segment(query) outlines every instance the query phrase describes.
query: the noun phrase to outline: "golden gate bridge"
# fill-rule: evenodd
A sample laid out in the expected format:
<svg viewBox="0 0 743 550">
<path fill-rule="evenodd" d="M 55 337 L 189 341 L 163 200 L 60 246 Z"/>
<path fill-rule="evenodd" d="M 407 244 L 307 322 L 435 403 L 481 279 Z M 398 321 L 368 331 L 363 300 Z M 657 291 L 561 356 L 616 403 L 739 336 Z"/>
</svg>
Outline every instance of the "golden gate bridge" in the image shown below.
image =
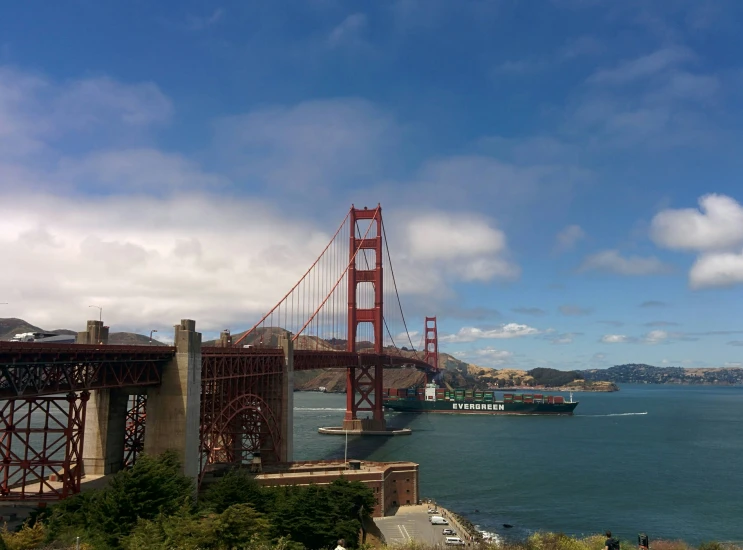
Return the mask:
<svg viewBox="0 0 743 550">
<path fill-rule="evenodd" d="M 108 332 L 101 321 L 88 321 L 88 330 L 78 334 L 78 344 L 0 342 L 0 501 L 54 501 L 79 492 L 83 476 L 108 475 L 133 464 L 140 452 L 155 454 L 172 449 L 180 455 L 185 473 L 201 483 L 206 473 L 217 467 L 242 464 L 257 454 L 265 464 L 292 461 L 293 372 L 317 369 L 346 369 L 346 410 L 341 430 L 361 435 L 386 431 L 383 403 L 383 368 L 414 367 L 425 372 L 429 381 L 439 373 L 436 317 L 425 317 L 423 349 L 417 352 L 403 310 L 380 207 L 357 209 L 353 205 L 326 247 L 299 280 L 252 328 L 234 337 L 226 330 L 214 345 L 203 345 L 193 320 L 183 320 L 175 327 L 174 346 L 118 346 L 103 344 Z"/>
</svg>

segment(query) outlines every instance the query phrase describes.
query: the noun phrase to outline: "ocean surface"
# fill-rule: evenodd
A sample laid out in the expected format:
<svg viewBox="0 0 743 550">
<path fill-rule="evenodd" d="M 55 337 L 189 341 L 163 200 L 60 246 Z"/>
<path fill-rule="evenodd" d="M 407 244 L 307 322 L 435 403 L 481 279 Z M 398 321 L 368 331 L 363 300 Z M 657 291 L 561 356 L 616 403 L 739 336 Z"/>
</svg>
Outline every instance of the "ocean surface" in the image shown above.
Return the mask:
<svg viewBox="0 0 743 550">
<path fill-rule="evenodd" d="M 573 417 L 442 415 L 387 413 L 388 425 L 413 429 L 413 435 L 387 438 L 348 437 L 348 458 L 383 461 L 410 460 L 420 464 L 420 494 L 468 517 L 475 524 L 509 537 L 520 537 L 536 530 L 561 531 L 572 535 L 595 534 L 610 528 L 618 537 L 635 541 L 639 532 L 647 532 L 651 539 L 665 538 L 682 539 L 695 544 L 708 540 L 743 541 L 743 387 L 714 387 L 625 385 L 616 393 L 574 393 L 574 399 L 580 401 Z M 294 460 L 344 457 L 344 437 L 319 435 L 317 427 L 341 425 L 346 395 L 295 392 Z"/>
</svg>

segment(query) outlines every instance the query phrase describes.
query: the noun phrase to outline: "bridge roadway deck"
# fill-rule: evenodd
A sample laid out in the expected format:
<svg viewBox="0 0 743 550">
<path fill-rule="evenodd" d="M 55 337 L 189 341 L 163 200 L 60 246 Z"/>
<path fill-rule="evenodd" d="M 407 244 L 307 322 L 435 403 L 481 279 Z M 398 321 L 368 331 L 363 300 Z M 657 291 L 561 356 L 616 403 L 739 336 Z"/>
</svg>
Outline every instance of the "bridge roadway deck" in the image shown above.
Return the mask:
<svg viewBox="0 0 743 550">
<path fill-rule="evenodd" d="M 0 342 L 0 399 L 39 396 L 108 388 L 156 386 L 160 384 L 163 365 L 172 360 L 176 351 L 175 347 L 162 346 L 63 344 L 13 342 Z M 428 372 L 437 372 L 434 367 L 418 359 L 395 355 L 340 351 L 294 350 L 294 371 L 328 368 L 369 367 L 379 364 L 388 367 L 409 365 L 424 369 Z M 244 360 L 254 357 L 282 354 L 280 349 L 271 348 L 205 347 L 201 349 L 202 357 L 238 357 Z"/>
</svg>

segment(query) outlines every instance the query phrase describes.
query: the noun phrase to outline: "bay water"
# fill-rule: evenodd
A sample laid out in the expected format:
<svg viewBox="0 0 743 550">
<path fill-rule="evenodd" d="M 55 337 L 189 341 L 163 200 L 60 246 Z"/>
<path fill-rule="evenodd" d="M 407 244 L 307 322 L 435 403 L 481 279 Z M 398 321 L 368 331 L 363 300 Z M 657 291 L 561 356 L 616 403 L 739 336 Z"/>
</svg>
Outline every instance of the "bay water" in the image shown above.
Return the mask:
<svg viewBox="0 0 743 550">
<path fill-rule="evenodd" d="M 743 541 L 743 387 L 644 385 L 620 385 L 619 393 L 575 393 L 574 398 L 580 402 L 573 417 L 387 413 L 388 426 L 412 428 L 412 435 L 383 438 L 348 436 L 348 458 L 382 461 L 409 460 L 420 464 L 420 491 L 422 498 L 431 498 L 484 528 L 515 539 L 541 529 L 575 535 L 594 534 L 610 529 L 621 538 L 635 540 L 640 531 L 654 538 L 682 539 L 694 544 L 709 540 Z M 346 395 L 309 392 L 295 392 L 294 460 L 343 458 L 346 438 L 318 434 L 318 426 L 341 426 Z"/>
</svg>

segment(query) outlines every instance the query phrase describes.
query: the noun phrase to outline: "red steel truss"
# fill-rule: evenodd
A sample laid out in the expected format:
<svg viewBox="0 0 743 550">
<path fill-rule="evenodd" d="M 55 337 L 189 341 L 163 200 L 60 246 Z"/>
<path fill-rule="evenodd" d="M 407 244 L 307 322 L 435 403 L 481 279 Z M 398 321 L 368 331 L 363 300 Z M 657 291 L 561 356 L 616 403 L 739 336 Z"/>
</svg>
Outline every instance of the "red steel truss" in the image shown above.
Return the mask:
<svg viewBox="0 0 743 550">
<path fill-rule="evenodd" d="M 285 360 L 283 350 L 267 348 L 238 348 L 202 347 L 201 446 L 200 450 L 201 472 L 200 482 L 210 465 L 244 463 L 251 455 L 260 454 L 262 462 L 280 462 L 282 437 L 291 437 L 291 434 L 281 434 Z"/>
<path fill-rule="evenodd" d="M 124 450 L 124 466 L 129 467 L 134 464 L 144 448 L 147 395 L 133 395 L 129 397 L 125 431 Z"/>
<path fill-rule="evenodd" d="M 374 337 L 374 353 L 380 356 L 383 352 L 383 236 L 381 205 L 374 210 L 358 209 L 352 206 L 349 214 L 350 226 L 348 281 L 348 329 L 347 352 L 356 352 L 358 324 L 366 322 L 372 324 Z M 366 411 L 372 412 L 374 420 L 381 428 L 384 424 L 383 398 L 383 364 L 378 356 L 372 366 L 359 360 L 358 366 L 351 366 L 347 373 L 347 406 L 344 421 L 356 421 L 359 412 Z M 372 283 L 374 291 L 374 308 L 359 308 L 357 302 L 358 287 L 359 283 Z M 375 269 L 359 269 L 356 265 L 356 258 L 359 250 L 373 250 L 375 258 Z M 357 220 L 371 220 L 377 232 L 373 238 L 357 237 Z"/>
<path fill-rule="evenodd" d="M 438 362 L 438 346 L 437 329 L 436 316 L 432 317 L 426 317 L 425 322 L 425 342 L 424 351 L 425 349 L 424 361 L 433 366 L 438 370 L 439 365 Z"/>
<path fill-rule="evenodd" d="M 121 346 L 0 342 L 0 399 L 60 394 L 65 392 L 132 386 L 156 386 L 160 384 L 162 365 L 172 359 L 176 348 L 160 346 Z"/>
<path fill-rule="evenodd" d="M 64 396 L 11 399 L 0 402 L 0 501 L 31 500 L 35 501 L 58 500 L 79 492 L 82 470 L 82 458 L 86 405 L 90 395 L 86 390 L 79 394 L 71 392 Z"/>
</svg>

